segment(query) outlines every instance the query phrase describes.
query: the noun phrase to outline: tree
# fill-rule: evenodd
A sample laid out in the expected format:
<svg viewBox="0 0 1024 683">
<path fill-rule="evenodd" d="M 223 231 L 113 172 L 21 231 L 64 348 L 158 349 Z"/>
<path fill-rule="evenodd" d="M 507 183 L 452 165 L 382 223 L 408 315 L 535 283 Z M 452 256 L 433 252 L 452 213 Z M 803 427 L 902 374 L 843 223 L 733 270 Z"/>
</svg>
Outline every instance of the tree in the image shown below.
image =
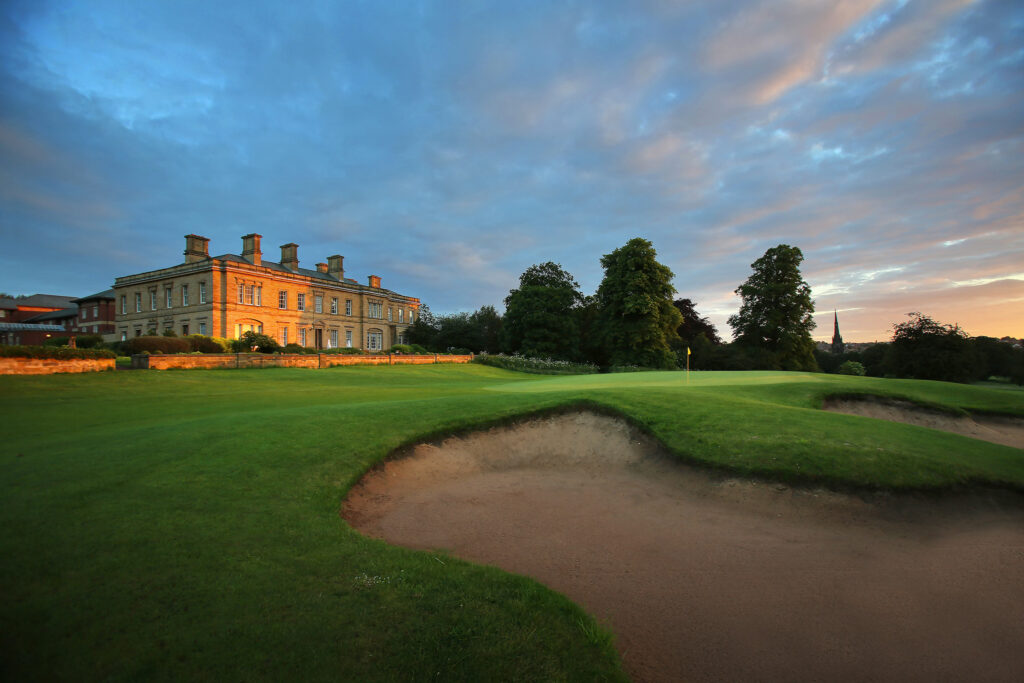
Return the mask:
<svg viewBox="0 0 1024 683">
<path fill-rule="evenodd" d="M 500 338 L 502 326 L 502 319 L 494 307 L 489 305 L 482 307 L 471 316 L 474 325 L 477 329 L 482 344 L 477 351 L 489 353 L 500 353 Z"/>
<path fill-rule="evenodd" d="M 579 354 L 579 329 L 575 309 L 581 305 L 583 298 L 576 280 L 558 264 L 551 262 L 530 266 L 520 277 L 519 287 L 510 291 L 505 300 L 506 311 L 503 320 L 501 336 L 503 350 L 517 352 L 527 356 L 553 358 L 565 360 L 576 360 Z"/>
<path fill-rule="evenodd" d="M 637 365 L 647 367 L 673 368 L 676 364 L 676 356 L 671 345 L 678 340 L 677 329 L 682 321 L 682 316 L 672 303 L 672 295 L 676 292 L 670 281 L 675 277 L 669 268 L 657 262 L 655 250 L 650 241 L 635 237 L 622 247 L 602 257 L 601 263 L 606 272 L 597 292 L 600 311 L 599 325 L 611 365 Z"/>
<path fill-rule="evenodd" d="M 432 350 L 436 350 L 435 342 L 439 327 L 438 323 L 427 304 L 421 304 L 416 319 L 407 329 L 407 335 L 408 341 L 412 344 L 417 344 Z"/>
<path fill-rule="evenodd" d="M 774 367 L 787 370 L 817 370 L 813 353 L 814 344 L 809 332 L 816 326 L 813 320 L 814 308 L 809 285 L 803 280 L 799 268 L 804 256 L 799 248 L 781 244 L 766 251 L 764 255 L 752 264 L 753 274 L 734 291 L 742 298 L 740 311 L 729 318 L 728 323 L 733 328 L 735 341 L 740 346 L 764 349 L 771 353 Z"/>
<path fill-rule="evenodd" d="M 240 339 L 233 341 L 233 347 L 236 352 L 256 351 L 267 354 L 279 352 L 281 348 L 276 341 L 270 336 L 252 331 L 246 331 L 241 335 Z"/>
<path fill-rule="evenodd" d="M 893 325 L 893 336 L 887 352 L 885 363 L 888 373 L 900 377 L 949 381 L 966 383 L 975 380 L 979 374 L 980 367 L 974 346 L 966 333 L 956 325 L 942 324 L 919 312 L 910 312 L 908 321 Z"/>
<path fill-rule="evenodd" d="M 677 333 L 684 344 L 693 341 L 700 333 L 711 343 L 717 345 L 722 343 L 715 327 L 707 317 L 701 317 L 695 308 L 696 304 L 689 298 L 675 299 L 673 304 L 682 316 L 682 322 L 677 329 Z"/>
</svg>

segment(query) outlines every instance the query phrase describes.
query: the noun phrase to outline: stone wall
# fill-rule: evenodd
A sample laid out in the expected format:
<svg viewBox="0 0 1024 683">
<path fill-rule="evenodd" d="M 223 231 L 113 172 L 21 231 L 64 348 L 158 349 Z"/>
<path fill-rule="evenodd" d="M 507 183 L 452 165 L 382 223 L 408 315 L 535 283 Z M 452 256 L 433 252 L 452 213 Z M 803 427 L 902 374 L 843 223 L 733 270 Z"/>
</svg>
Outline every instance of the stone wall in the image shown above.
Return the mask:
<svg viewBox="0 0 1024 683">
<path fill-rule="evenodd" d="M 138 369 L 205 369 L 228 368 L 279 367 L 325 368 L 334 366 L 468 363 L 472 361 L 473 355 L 452 356 L 440 355 L 390 355 L 324 354 L 246 354 L 151 355 L 141 354 L 132 356 L 132 367 Z"/>
<path fill-rule="evenodd" d="M 90 372 L 115 370 L 115 359 L 111 358 L 95 359 L 47 359 L 25 358 L 0 358 L 0 374 L 25 375 Z"/>
</svg>

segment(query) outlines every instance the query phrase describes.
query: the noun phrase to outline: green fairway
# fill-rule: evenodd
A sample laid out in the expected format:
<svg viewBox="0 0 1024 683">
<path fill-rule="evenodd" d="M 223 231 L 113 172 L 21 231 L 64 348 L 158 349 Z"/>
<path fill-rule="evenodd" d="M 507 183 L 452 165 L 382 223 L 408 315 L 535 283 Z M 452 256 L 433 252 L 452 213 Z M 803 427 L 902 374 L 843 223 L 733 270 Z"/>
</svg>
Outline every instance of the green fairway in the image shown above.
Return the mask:
<svg viewBox="0 0 1024 683">
<path fill-rule="evenodd" d="M 0 671 L 7 680 L 75 679 L 344 680 L 617 680 L 623 676 L 606 634 L 574 604 L 532 581 L 435 553 L 412 552 L 361 537 L 338 517 L 345 492 L 366 470 L 398 446 L 432 436 L 507 420 L 517 415 L 579 404 L 621 414 L 653 434 L 684 461 L 775 480 L 885 489 L 945 488 L 974 483 L 1024 490 L 1024 451 L 917 427 L 819 411 L 824 396 L 870 394 L 903 398 L 950 410 L 1024 415 L 1024 392 L 922 381 L 774 372 L 698 373 L 661 372 L 555 377 L 523 375 L 484 366 L 438 366 L 109 373 L 0 378 L 0 400 L 6 433 L 0 448 L 0 544 L 3 599 L 0 609 Z"/>
</svg>

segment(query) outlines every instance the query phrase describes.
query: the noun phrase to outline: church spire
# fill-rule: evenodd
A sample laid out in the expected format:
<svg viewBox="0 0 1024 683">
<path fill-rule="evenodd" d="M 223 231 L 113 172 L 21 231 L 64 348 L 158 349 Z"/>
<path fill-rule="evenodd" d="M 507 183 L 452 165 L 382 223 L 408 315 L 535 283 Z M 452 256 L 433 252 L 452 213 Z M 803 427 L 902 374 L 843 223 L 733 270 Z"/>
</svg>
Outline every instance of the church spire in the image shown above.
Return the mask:
<svg viewBox="0 0 1024 683">
<path fill-rule="evenodd" d="M 838 318 L 836 310 L 834 308 L 834 332 L 831 347 L 831 352 L 834 354 L 839 354 L 843 353 L 845 349 L 838 325 Z"/>
</svg>

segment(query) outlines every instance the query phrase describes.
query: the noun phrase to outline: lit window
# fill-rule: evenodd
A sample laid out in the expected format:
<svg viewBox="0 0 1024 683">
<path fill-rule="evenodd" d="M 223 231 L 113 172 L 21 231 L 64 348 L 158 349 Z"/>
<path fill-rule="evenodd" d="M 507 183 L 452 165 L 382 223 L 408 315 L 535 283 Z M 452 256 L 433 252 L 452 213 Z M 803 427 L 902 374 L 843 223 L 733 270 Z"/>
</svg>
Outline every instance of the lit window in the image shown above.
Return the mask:
<svg viewBox="0 0 1024 683">
<path fill-rule="evenodd" d="M 305 294 L 299 293 L 297 296 L 297 310 L 301 311 L 305 311 Z M 305 345 L 305 341 L 303 338 L 303 345 Z"/>
<path fill-rule="evenodd" d="M 188 285 L 181 285 L 181 292 L 182 306 L 189 306 Z"/>
<path fill-rule="evenodd" d="M 350 316 L 352 315 L 352 301 L 351 299 L 347 299 L 345 303 L 345 315 Z"/>
<path fill-rule="evenodd" d="M 141 312 L 141 302 L 142 300 L 141 293 L 135 293 L 135 312 Z"/>
<path fill-rule="evenodd" d="M 315 313 L 322 313 L 323 309 L 323 297 L 320 295 L 315 295 Z"/>
<path fill-rule="evenodd" d="M 254 301 L 254 285 L 244 285 L 244 303 L 248 305 L 253 305 Z"/>
<path fill-rule="evenodd" d="M 304 328 L 300 328 L 299 331 L 300 344 L 305 348 L 307 341 L 306 337 L 307 330 Z M 303 295 L 298 295 L 301 296 Z"/>
<path fill-rule="evenodd" d="M 206 282 L 199 282 L 199 303 L 202 304 L 206 303 Z"/>
<path fill-rule="evenodd" d="M 332 298 L 331 301 L 330 313 L 336 315 L 338 312 L 338 298 Z"/>
<path fill-rule="evenodd" d="M 182 324 L 182 335 L 184 336 L 188 336 L 189 334 L 189 326 L 186 322 L 185 324 Z"/>
<path fill-rule="evenodd" d="M 284 290 L 279 290 L 279 309 L 287 309 L 288 305 L 287 301 L 288 297 L 288 293 Z"/>
<path fill-rule="evenodd" d="M 166 308 L 172 308 L 173 303 L 172 302 L 172 290 L 169 286 L 165 290 L 165 296 Z"/>
<path fill-rule="evenodd" d="M 261 296 L 262 288 L 261 286 L 255 286 L 255 306 L 262 306 Z"/>
<path fill-rule="evenodd" d="M 398 320 L 400 323 L 404 322 L 404 309 L 399 308 L 398 311 Z"/>
<path fill-rule="evenodd" d="M 338 330 L 330 330 L 329 339 L 329 348 L 337 348 L 338 344 Z"/>
</svg>

